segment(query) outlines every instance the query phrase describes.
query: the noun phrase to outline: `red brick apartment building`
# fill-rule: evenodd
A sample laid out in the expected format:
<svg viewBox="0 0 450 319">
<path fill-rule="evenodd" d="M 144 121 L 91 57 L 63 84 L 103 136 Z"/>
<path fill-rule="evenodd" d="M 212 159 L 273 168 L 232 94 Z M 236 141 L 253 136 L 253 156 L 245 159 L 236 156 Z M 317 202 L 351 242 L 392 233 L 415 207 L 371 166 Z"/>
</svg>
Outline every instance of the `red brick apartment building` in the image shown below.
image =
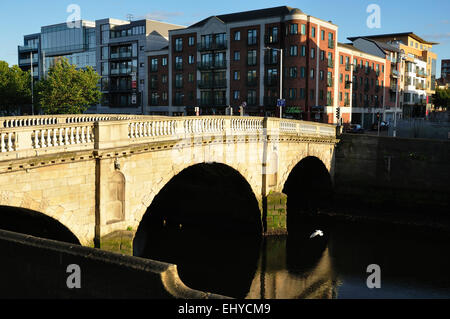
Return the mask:
<svg viewBox="0 0 450 319">
<path fill-rule="evenodd" d="M 394 107 L 391 88 L 391 63 L 387 58 L 390 52 L 373 42 L 361 38 L 351 44 L 338 44 L 338 27 L 331 22 L 310 16 L 297 9 L 283 6 L 278 7 L 209 17 L 186 28 L 169 31 L 169 46 L 161 50 L 148 52 L 148 103 L 151 108 L 151 114 L 172 115 L 193 114 L 198 106 L 201 114 L 226 114 L 226 108 L 231 105 L 236 113 L 241 105 L 245 105 L 245 114 L 260 116 L 279 116 L 279 109 L 276 105 L 281 93 L 286 102 L 283 112 L 283 117 L 332 123 L 348 123 L 352 121 L 352 113 L 359 120 L 373 121 L 376 112 L 385 112 L 385 106 Z"/>
</svg>

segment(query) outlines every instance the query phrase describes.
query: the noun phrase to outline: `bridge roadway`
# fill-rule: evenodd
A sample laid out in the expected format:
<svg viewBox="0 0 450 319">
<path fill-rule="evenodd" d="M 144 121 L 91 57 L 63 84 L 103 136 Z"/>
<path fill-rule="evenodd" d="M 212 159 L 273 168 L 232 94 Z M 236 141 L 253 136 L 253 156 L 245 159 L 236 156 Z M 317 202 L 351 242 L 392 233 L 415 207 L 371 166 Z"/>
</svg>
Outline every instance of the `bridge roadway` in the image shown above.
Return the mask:
<svg viewBox="0 0 450 319">
<path fill-rule="evenodd" d="M 172 178 L 187 168 L 200 163 L 222 163 L 237 171 L 250 186 L 259 204 L 264 233 L 286 232 L 285 206 L 281 211 L 277 205 L 285 205 L 285 196 L 283 188 L 294 167 L 307 157 L 320 161 L 333 179 L 335 150 L 337 142 L 336 127 L 332 125 L 275 118 L 210 116 L 202 117 L 167 117 L 112 115 L 62 115 L 7 118 L 0 118 L 0 206 L 22 208 L 43 214 L 54 219 L 69 229 L 83 246 L 92 246 L 103 237 L 116 231 L 131 229 L 136 230 L 153 199 Z M 273 193 L 278 203 L 272 206 L 270 198 Z"/>
</svg>

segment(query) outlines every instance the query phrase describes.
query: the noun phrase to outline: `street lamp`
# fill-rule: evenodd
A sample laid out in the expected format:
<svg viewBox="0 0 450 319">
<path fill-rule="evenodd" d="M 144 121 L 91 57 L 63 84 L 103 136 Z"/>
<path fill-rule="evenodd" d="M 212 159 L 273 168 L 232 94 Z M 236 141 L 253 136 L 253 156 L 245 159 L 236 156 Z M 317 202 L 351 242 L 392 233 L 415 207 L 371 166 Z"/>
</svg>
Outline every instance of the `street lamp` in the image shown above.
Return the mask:
<svg viewBox="0 0 450 319">
<path fill-rule="evenodd" d="M 30 58 L 31 74 L 31 90 L 32 108 L 32 115 L 34 115 L 34 81 L 33 58 L 33 53 L 31 50 L 30 54 Z"/>
<path fill-rule="evenodd" d="M 281 101 L 283 98 L 282 88 L 283 74 L 283 49 L 274 48 L 270 47 L 265 47 L 264 49 L 268 50 L 272 50 L 279 51 L 280 53 L 280 92 L 279 96 Z M 282 105 L 280 105 L 280 118 L 282 118 Z"/>
</svg>

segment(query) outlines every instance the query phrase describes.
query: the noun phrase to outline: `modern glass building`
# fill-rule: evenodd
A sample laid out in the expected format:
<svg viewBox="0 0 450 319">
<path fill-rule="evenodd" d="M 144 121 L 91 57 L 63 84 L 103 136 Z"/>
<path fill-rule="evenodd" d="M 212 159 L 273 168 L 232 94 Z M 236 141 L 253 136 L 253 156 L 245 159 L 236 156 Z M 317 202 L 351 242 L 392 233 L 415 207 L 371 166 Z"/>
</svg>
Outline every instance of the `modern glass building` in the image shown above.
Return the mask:
<svg viewBox="0 0 450 319">
<path fill-rule="evenodd" d="M 42 74 L 46 74 L 49 68 L 54 65 L 55 61 L 64 57 L 68 59 L 70 64 L 76 65 L 79 69 L 89 66 L 96 69 L 96 51 L 95 22 L 85 21 L 74 23 L 80 27 L 72 27 L 66 23 L 42 27 L 41 30 L 41 46 Z"/>
</svg>

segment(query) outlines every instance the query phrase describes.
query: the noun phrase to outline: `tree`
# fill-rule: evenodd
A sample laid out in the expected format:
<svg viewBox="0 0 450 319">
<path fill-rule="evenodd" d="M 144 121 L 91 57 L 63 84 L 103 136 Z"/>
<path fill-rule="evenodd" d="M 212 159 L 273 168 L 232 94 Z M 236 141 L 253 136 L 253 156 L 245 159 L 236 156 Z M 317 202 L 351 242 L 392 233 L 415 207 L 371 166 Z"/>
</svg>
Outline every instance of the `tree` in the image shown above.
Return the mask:
<svg viewBox="0 0 450 319">
<path fill-rule="evenodd" d="M 30 71 L 26 72 L 23 71 L 16 65 L 9 67 L 8 63 L 4 61 L 0 61 L 0 113 L 7 115 L 20 113 L 20 107 L 31 104 L 31 75 Z"/>
<path fill-rule="evenodd" d="M 86 111 L 89 106 L 99 103 L 102 94 L 99 89 L 98 84 L 101 77 L 90 66 L 85 69 L 77 70 L 75 66 L 70 64 L 66 58 L 62 58 L 49 69 L 48 76 L 38 84 L 38 91 L 39 103 L 45 114 L 80 114 Z"/>
<path fill-rule="evenodd" d="M 440 107 L 446 109 L 450 107 L 450 89 L 444 89 L 436 88 L 436 91 L 434 95 L 433 96 L 433 103 L 436 107 Z"/>
</svg>

